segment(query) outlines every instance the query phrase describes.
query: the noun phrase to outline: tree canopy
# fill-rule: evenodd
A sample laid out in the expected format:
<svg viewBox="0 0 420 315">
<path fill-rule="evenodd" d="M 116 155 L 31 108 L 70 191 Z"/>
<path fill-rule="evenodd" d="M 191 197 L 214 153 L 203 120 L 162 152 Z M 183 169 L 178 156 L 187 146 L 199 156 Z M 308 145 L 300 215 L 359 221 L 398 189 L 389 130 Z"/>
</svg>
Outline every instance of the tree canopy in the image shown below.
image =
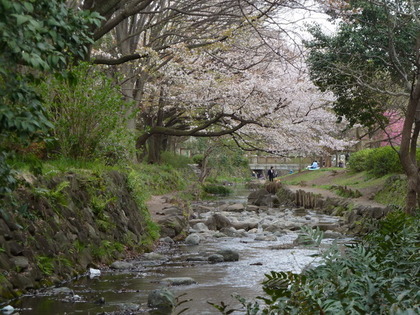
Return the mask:
<svg viewBox="0 0 420 315">
<path fill-rule="evenodd" d="M 360 0 L 350 2 L 338 10 L 334 7 L 330 7 L 330 14 L 339 21 L 338 33 L 331 35 L 325 35 L 316 27 L 311 30 L 314 39 L 306 43 L 310 51 L 308 59 L 312 81 L 324 90 L 332 91 L 336 97 L 334 108 L 337 113 L 348 118 L 351 124 L 360 123 L 371 128 L 375 123 L 382 127 L 388 122 L 386 113 L 391 109 L 396 111 L 405 118 L 399 155 L 404 169 L 409 179 L 409 187 L 407 199 L 407 211 L 414 211 L 416 199 L 420 192 L 420 180 L 415 157 L 417 142 L 420 126 L 420 18 L 419 3 L 405 0 L 386 1 Z"/>
<path fill-rule="evenodd" d="M 89 32 L 89 25 L 99 23 L 99 14 L 85 11 L 76 11 L 68 8 L 64 1 L 13 1 L 5 0 L 0 2 L 0 127 L 1 131 L 0 140 L 1 149 L 0 164 L 0 192 L 4 192 L 14 181 L 11 171 L 6 162 L 8 154 L 16 148 L 16 142 L 21 143 L 29 140 L 41 134 L 45 134 L 52 125 L 45 117 L 45 110 L 38 94 L 31 85 L 41 80 L 44 71 L 56 71 L 61 69 L 73 58 L 83 58 L 88 51 L 88 45 L 92 43 Z"/>
</svg>

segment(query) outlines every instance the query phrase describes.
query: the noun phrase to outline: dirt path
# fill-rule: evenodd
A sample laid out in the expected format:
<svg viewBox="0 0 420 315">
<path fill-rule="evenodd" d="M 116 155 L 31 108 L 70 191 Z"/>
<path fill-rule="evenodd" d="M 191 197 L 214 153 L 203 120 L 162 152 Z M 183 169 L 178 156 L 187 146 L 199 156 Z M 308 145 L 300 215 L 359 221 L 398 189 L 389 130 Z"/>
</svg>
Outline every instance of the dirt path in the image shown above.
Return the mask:
<svg viewBox="0 0 420 315">
<path fill-rule="evenodd" d="M 172 204 L 167 201 L 170 200 L 173 195 L 171 194 L 165 194 L 167 195 L 162 195 L 152 196 L 151 199 L 146 202 L 149 211 L 154 222 L 157 222 L 159 218 L 160 218 L 164 208 L 172 206 L 170 205 Z"/>
</svg>

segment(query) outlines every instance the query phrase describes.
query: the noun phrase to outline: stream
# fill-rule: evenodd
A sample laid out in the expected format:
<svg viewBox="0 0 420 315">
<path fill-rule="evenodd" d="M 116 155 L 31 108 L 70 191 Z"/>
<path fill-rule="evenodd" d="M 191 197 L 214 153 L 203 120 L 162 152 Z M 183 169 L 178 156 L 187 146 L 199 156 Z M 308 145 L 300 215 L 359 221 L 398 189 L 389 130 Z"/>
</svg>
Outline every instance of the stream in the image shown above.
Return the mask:
<svg viewBox="0 0 420 315">
<path fill-rule="evenodd" d="M 10 303 L 20 315 L 93 314 L 154 314 L 147 305 L 148 295 L 152 290 L 166 286 L 162 279 L 170 277 L 189 277 L 195 280 L 195 284 L 182 285 L 169 287 L 179 301 L 186 301 L 177 307 L 173 313 L 189 308 L 181 314 L 221 314 L 207 302 L 219 304 L 223 302 L 233 308 L 240 308 L 240 303 L 232 296 L 239 295 L 250 300 L 263 293 L 261 283 L 264 279 L 264 274 L 273 271 L 290 271 L 298 273 L 306 266 L 317 261 L 313 256 L 318 250 L 297 246 L 288 247 L 283 245 L 292 244 L 297 237 L 299 231 L 289 231 L 278 233 L 265 233 L 260 223 L 255 231 L 241 232 L 239 237 L 229 237 L 213 233 L 201 233 L 201 242 L 197 245 L 188 245 L 183 242 L 173 244 L 163 243 L 155 250 L 156 256 L 142 255 L 130 261 L 130 268 L 114 270 L 110 268 L 102 269 L 100 276 L 92 277 L 87 274 L 74 281 L 63 284 L 62 288 L 45 289 L 32 294 L 28 294 Z M 294 209 L 287 209 L 281 214 L 285 220 L 303 223 L 313 221 L 337 223 L 340 218 L 318 214 L 312 211 L 307 211 L 303 214 L 295 215 Z M 205 257 L 222 249 L 229 249 L 239 253 L 240 257 L 238 261 L 217 263 L 210 263 L 206 260 L 201 261 L 196 257 Z M 246 203 L 249 190 L 243 188 L 235 190 L 235 195 L 204 203 L 217 209 L 222 204 L 233 204 Z M 252 216 L 262 222 L 275 222 L 276 212 L 264 215 L 247 213 L 235 214 L 236 218 L 244 220 Z M 327 238 L 323 242 L 328 245 L 333 240 Z M 257 238 L 256 235 L 271 236 L 264 238 Z M 244 312 L 238 311 L 233 314 L 240 314 Z"/>
</svg>

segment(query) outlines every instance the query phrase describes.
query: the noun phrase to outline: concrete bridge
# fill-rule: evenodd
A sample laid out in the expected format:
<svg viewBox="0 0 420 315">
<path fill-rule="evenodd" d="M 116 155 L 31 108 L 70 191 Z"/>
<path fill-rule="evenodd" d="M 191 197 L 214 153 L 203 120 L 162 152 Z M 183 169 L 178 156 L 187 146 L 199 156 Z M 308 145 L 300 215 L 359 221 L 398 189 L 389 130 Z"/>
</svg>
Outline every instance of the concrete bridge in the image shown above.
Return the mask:
<svg viewBox="0 0 420 315">
<path fill-rule="evenodd" d="M 260 177 L 262 176 L 265 177 L 267 176 L 267 170 L 273 167 L 279 176 L 285 174 L 292 172 L 290 171 L 295 172 L 305 168 L 311 163 L 311 160 L 307 158 L 296 158 L 292 160 L 280 157 L 274 156 L 249 156 L 249 165 L 250 169 L 254 172 Z"/>
</svg>

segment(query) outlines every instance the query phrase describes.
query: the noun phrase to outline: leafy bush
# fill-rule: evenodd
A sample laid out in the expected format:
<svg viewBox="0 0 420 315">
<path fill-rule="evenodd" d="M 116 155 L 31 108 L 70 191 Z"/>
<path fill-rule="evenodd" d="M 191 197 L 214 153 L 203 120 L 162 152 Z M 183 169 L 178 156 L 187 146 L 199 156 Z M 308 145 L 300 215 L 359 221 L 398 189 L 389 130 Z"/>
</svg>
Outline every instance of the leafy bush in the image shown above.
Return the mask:
<svg viewBox="0 0 420 315">
<path fill-rule="evenodd" d="M 121 95 L 113 85 L 110 79 L 87 63 L 83 63 L 72 69 L 71 80 L 63 77 L 54 77 L 41 86 L 41 92 L 48 111 L 48 117 L 55 125 L 53 133 L 57 141 L 56 144 L 61 154 L 66 157 L 79 158 L 86 158 L 99 157 L 102 153 L 98 152 L 100 147 L 111 150 L 112 145 L 108 142 L 114 143 L 118 140 L 124 139 L 129 136 L 123 131 L 126 114 L 129 105 L 123 101 Z M 120 155 L 120 150 L 124 150 L 124 146 L 117 146 L 112 152 Z"/>
<path fill-rule="evenodd" d="M 207 184 L 208 185 L 203 185 L 203 189 L 206 193 L 220 195 L 228 195 L 232 193 L 232 191 L 230 188 L 223 185 Z"/>
<path fill-rule="evenodd" d="M 351 171 L 358 172 L 366 171 L 370 174 L 376 177 L 380 177 L 392 173 L 402 173 L 403 171 L 399 157 L 397 152 L 393 148 L 389 146 L 382 147 L 373 149 L 366 149 L 353 153 L 350 157 L 348 165 Z"/>
<path fill-rule="evenodd" d="M 420 257 L 418 248 L 419 218 L 408 216 L 402 212 L 398 211 L 389 214 L 379 225 L 378 229 L 357 245 L 350 247 L 344 252 L 336 245 L 322 255 L 323 260 L 319 266 L 308 270 L 299 275 L 289 272 L 272 272 L 266 275 L 266 279 L 263 283 L 263 288 L 266 296 L 256 298 L 266 304 L 261 306 L 259 302 L 248 302 L 241 298 L 239 299 L 246 310 L 246 314 L 418 314 L 420 310 L 419 303 L 420 279 L 419 275 Z M 225 305 L 216 307 L 226 315 L 230 312 Z"/>
<path fill-rule="evenodd" d="M 396 151 L 389 146 L 384 146 L 386 147 L 382 147 L 374 149 L 369 156 L 367 164 L 368 169 L 367 170 L 369 173 L 377 177 L 380 177 L 390 173 L 402 173 L 403 171 L 399 157 Z"/>
<path fill-rule="evenodd" d="M 357 172 L 368 171 L 367 166 L 368 160 L 370 155 L 374 149 L 364 149 L 351 154 L 349 159 L 348 166 L 351 171 Z"/>
<path fill-rule="evenodd" d="M 200 167 L 204 159 L 204 155 L 202 154 L 196 154 L 198 155 L 194 155 L 192 158 L 194 163 L 199 165 Z"/>
<path fill-rule="evenodd" d="M 161 160 L 163 164 L 169 165 L 176 169 L 189 167 L 187 165 L 192 163 L 192 159 L 188 157 L 183 155 L 179 155 L 171 152 L 166 151 L 161 153 Z"/>
</svg>

